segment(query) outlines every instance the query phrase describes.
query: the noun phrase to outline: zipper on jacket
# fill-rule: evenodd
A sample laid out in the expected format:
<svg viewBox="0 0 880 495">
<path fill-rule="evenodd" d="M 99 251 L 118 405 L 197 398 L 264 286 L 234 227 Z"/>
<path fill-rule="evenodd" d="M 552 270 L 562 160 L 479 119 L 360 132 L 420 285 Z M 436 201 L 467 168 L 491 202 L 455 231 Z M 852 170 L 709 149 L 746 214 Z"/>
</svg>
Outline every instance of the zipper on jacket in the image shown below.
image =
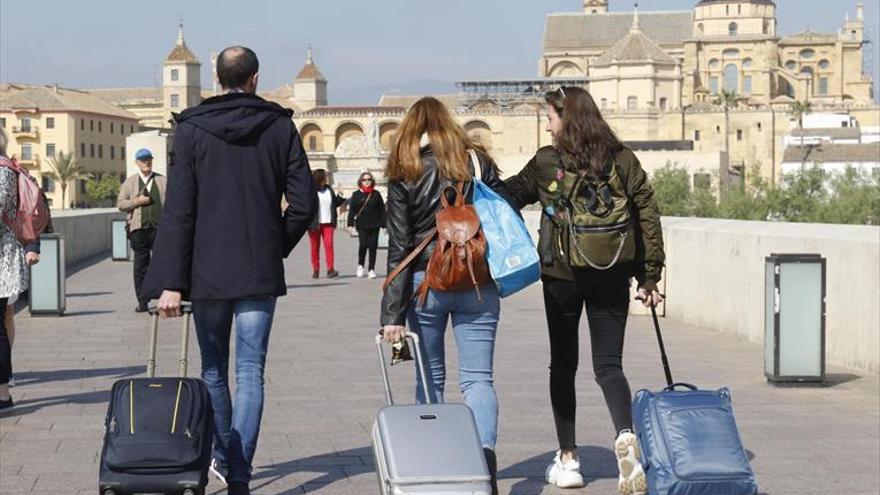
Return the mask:
<svg viewBox="0 0 880 495">
<path fill-rule="evenodd" d="M 621 222 L 613 225 L 589 227 L 590 226 L 580 226 L 574 225 L 575 232 L 581 234 L 579 233 L 604 232 L 611 232 L 623 230 L 629 226 L 629 221 Z"/>
</svg>

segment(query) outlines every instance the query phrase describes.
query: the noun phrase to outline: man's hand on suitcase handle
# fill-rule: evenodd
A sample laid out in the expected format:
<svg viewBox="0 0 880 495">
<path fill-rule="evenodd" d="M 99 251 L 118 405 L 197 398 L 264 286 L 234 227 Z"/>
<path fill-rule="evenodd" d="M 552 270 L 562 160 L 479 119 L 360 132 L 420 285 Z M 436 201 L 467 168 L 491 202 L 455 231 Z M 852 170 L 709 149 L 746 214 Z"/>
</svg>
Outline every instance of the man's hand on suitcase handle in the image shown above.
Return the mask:
<svg viewBox="0 0 880 495">
<path fill-rule="evenodd" d="M 182 297 L 181 293 L 176 291 L 164 290 L 161 295 L 158 304 L 158 310 L 161 317 L 168 318 L 179 317 L 183 314 L 181 302 L 182 301 Z"/>
<path fill-rule="evenodd" d="M 634 299 L 641 301 L 645 307 L 649 307 L 653 306 L 655 307 L 664 301 L 665 295 L 658 291 L 654 290 L 649 294 L 648 290 L 642 287 L 638 288 L 638 294 Z"/>
</svg>

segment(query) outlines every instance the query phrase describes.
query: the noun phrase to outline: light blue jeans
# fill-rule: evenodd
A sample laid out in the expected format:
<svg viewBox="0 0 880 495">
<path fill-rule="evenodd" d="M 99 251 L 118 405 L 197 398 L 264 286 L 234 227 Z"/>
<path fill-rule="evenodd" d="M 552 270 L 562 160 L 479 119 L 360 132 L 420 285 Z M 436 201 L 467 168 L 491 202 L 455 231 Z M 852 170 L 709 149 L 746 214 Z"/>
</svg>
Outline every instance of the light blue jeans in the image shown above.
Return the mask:
<svg viewBox="0 0 880 495">
<path fill-rule="evenodd" d="M 276 302 L 275 297 L 229 300 L 193 300 L 193 315 L 202 359 L 202 378 L 207 384 L 213 408 L 214 430 L 213 456 L 221 465 L 228 468 L 227 481 L 250 482 L 253 460 L 259 433 L 264 400 L 264 372 L 269 338 Z M 232 402 L 228 380 L 230 349 L 230 338 L 233 319 L 236 327 L 236 354 L 235 359 L 236 381 L 235 408 Z"/>
<path fill-rule="evenodd" d="M 452 292 L 429 291 L 425 304 L 414 301 L 408 316 L 409 329 L 420 336 L 422 353 L 426 362 L 426 374 L 428 378 L 428 389 L 435 403 L 443 403 L 446 375 L 444 338 L 448 322 L 451 318 L 458 354 L 460 391 L 474 414 L 482 446 L 494 449 L 497 440 L 498 404 L 494 388 L 493 363 L 495 340 L 500 311 L 500 303 L 497 289 L 492 285 L 479 288 L 483 301 L 479 300 L 475 290 Z M 416 400 L 420 403 L 426 403 L 420 377 L 416 371 Z M 414 276 L 413 286 L 417 288 L 424 278 L 424 272 L 417 272 Z"/>
</svg>

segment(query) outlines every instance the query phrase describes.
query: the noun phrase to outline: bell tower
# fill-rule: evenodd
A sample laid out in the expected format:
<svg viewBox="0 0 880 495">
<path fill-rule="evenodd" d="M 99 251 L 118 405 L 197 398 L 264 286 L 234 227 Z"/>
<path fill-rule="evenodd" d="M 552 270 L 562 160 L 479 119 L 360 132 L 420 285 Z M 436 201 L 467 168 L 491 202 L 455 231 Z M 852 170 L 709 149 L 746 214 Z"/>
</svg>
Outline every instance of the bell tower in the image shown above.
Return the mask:
<svg viewBox="0 0 880 495">
<path fill-rule="evenodd" d="M 609 0 L 584 0 L 583 4 L 585 13 L 590 15 L 603 14 L 608 12 L 608 6 Z"/>
</svg>

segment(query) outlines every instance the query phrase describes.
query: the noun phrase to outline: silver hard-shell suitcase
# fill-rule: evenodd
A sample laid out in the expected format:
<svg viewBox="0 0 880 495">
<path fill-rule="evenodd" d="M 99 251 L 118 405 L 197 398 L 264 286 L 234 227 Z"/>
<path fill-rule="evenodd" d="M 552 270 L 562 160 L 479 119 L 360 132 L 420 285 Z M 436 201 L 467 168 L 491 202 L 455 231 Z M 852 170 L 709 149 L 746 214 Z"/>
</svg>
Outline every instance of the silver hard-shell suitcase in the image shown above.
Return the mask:
<svg viewBox="0 0 880 495">
<path fill-rule="evenodd" d="M 379 410 L 372 432 L 372 447 L 380 489 L 383 495 L 431 494 L 436 495 L 487 495 L 491 493 L 490 476 L 472 412 L 468 406 L 459 403 L 394 405 L 382 345 L 382 337 L 377 335 L 376 339 L 387 406 Z M 416 334 L 407 331 L 406 337 L 411 340 L 416 362 L 422 381 L 426 398 L 430 399 L 422 357 L 419 348 L 419 340 Z"/>
</svg>

